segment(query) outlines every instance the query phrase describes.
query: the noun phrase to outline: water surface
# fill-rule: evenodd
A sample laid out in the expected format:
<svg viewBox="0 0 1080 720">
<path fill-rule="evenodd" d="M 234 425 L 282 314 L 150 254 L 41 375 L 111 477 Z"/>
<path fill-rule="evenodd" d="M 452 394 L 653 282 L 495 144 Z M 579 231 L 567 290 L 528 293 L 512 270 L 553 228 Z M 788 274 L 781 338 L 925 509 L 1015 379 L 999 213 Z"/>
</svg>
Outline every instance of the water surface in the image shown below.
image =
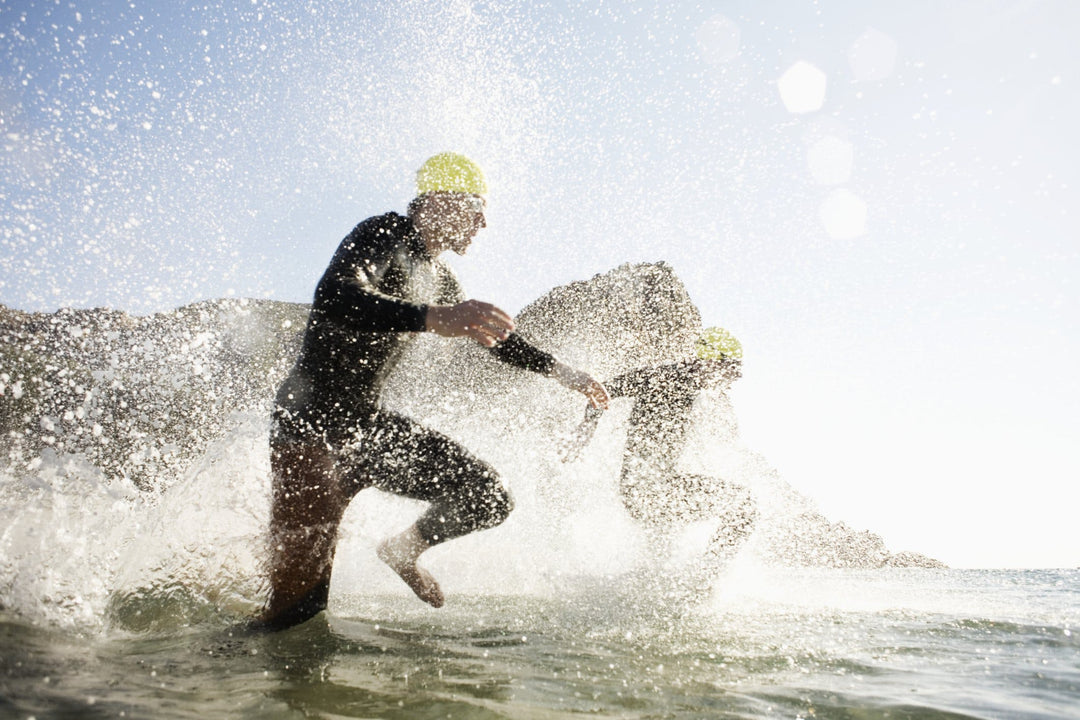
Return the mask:
<svg viewBox="0 0 1080 720">
<path fill-rule="evenodd" d="M 197 607 L 178 614 L 176 598 L 164 603 L 156 620 L 151 599 L 130 618 L 118 611 L 107 630 L 79 632 L 32 624 L 9 614 L 2 617 L 1 710 L 4 717 L 556 718 L 581 716 L 641 718 L 1076 718 L 1080 704 L 1080 642 L 1075 635 L 1080 603 L 1080 575 L 1077 571 L 839 570 L 765 570 L 736 565 L 710 595 L 694 599 L 681 592 L 664 592 L 658 579 L 630 575 L 588 582 L 558 597 L 526 595 L 452 595 L 444 609 L 433 611 L 403 594 L 335 594 L 329 612 L 298 628 L 272 635 L 248 634 L 223 617 L 200 616 Z M 170 628 L 168 617 L 188 619 Z"/>
</svg>

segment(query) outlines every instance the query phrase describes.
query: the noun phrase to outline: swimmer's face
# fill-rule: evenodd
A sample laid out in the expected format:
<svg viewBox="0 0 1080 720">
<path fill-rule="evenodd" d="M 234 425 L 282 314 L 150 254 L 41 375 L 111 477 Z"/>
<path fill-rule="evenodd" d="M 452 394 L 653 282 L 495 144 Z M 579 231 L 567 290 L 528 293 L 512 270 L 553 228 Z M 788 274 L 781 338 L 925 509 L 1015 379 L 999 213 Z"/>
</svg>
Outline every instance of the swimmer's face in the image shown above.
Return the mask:
<svg viewBox="0 0 1080 720">
<path fill-rule="evenodd" d="M 423 198 L 423 202 L 414 220 L 430 250 L 437 253 L 448 249 L 463 256 L 481 228 L 486 227 L 485 209 L 487 204 L 482 196 L 459 193 L 433 193 Z"/>
</svg>

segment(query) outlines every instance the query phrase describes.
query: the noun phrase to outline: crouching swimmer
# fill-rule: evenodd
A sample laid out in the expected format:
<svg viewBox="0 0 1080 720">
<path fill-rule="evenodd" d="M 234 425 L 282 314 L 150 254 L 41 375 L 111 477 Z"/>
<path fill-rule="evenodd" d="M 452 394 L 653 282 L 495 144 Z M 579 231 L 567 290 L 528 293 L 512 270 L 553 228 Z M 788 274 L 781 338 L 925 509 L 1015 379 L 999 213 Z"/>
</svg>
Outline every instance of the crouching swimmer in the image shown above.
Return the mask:
<svg viewBox="0 0 1080 720">
<path fill-rule="evenodd" d="M 621 466 L 619 492 L 628 513 L 656 538 L 662 540 L 687 523 L 700 520 L 721 520 L 709 544 L 709 555 L 718 558 L 729 558 L 749 535 L 757 516 L 756 503 L 748 488 L 720 478 L 678 472 L 676 467 L 686 443 L 691 409 L 698 394 L 706 390 L 724 390 L 741 375 L 741 347 L 735 338 L 721 328 L 709 328 L 703 332 L 697 344 L 697 356 L 680 361 L 632 370 L 603 383 L 611 398 L 631 397 L 635 401 L 630 415 Z M 590 406 L 562 456 L 565 463 L 574 460 L 590 440 L 602 415 L 602 409 Z"/>
<path fill-rule="evenodd" d="M 392 212 L 360 222 L 343 240 L 317 286 L 299 357 L 277 393 L 270 444 L 273 488 L 269 536 L 269 598 L 257 624 L 270 629 L 291 627 L 326 609 L 338 527 L 350 501 L 361 489 L 372 487 L 431 503 L 421 517 L 403 532 L 380 543 L 376 554 L 425 602 L 439 608 L 446 600 L 437 581 L 417 561 L 429 547 L 503 522 L 512 510 L 512 500 L 493 468 L 447 437 L 379 405 L 382 388 L 408 343 L 421 331 L 448 337 L 467 337 L 490 349 L 495 357 L 516 367 L 549 376 L 569 388 L 584 394 L 593 408 L 607 407 L 606 388 L 587 374 L 567 366 L 515 333 L 512 318 L 494 305 L 466 298 L 452 271 L 438 256 L 447 249 L 463 255 L 484 222 L 486 183 L 480 169 L 465 156 L 445 152 L 428 159 L 417 173 L 417 194 L 405 217 Z"/>
</svg>

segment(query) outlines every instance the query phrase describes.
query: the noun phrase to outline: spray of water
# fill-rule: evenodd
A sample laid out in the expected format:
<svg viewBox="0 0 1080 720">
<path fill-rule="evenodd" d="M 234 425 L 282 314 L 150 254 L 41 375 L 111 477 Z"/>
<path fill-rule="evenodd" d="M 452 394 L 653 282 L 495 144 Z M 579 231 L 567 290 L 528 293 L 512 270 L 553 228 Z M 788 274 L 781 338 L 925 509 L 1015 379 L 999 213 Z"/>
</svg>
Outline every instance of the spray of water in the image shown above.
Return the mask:
<svg viewBox="0 0 1080 720">
<path fill-rule="evenodd" d="M 792 146 L 728 131 L 735 105 L 775 106 L 774 88 L 746 81 L 736 24 L 724 17 L 676 18 L 664 8 L 649 9 L 661 38 L 614 12 L 458 1 L 385 3 L 358 18 L 351 3 L 259 3 L 221 12 L 159 6 L 103 12 L 58 5 L 0 9 L 9 72 L 0 84 L 6 162 L 0 168 L 4 191 L 0 289 L 23 309 L 111 307 L 32 314 L 2 309 L 0 412 L 4 460 L 0 491 L 0 606 L 51 622 L 132 627 L 247 613 L 262 601 L 261 551 L 268 501 L 266 425 L 272 391 L 292 360 L 304 307 L 234 296 L 308 298 L 316 276 L 351 221 L 409 200 L 412 168 L 434 150 L 457 149 L 476 157 L 494 179 L 488 257 L 521 257 L 507 299 L 523 303 L 588 267 L 603 271 L 637 255 L 653 261 L 670 247 L 701 277 L 700 253 L 735 223 L 751 225 L 763 168 L 785 163 Z M 510 378 L 475 351 L 423 342 L 403 368 L 386 401 L 454 437 L 497 466 L 518 498 L 518 509 L 506 526 L 438 548 L 430 560 L 450 592 L 544 592 L 631 571 L 651 561 L 648 539 L 627 515 L 615 488 L 628 408 L 614 408 L 581 461 L 563 466 L 553 448 L 582 413 L 576 399 L 538 378 Z M 522 314 L 521 324 L 538 344 L 601 377 L 684 356 L 702 320 L 669 266 L 647 264 L 562 288 Z M 889 558 L 874 537 L 848 556 L 835 550 L 838 528 L 822 520 L 757 456 L 739 444 L 733 411 L 724 395 L 703 396 L 696 407 L 691 445 L 682 459 L 690 471 L 720 476 L 752 488 L 762 515 L 746 550 L 767 558 L 833 565 Z M 383 567 L 370 563 L 372 542 L 413 517 L 415 505 L 365 490 L 345 517 L 334 594 L 401 590 Z M 675 71 L 704 58 L 709 68 L 678 83 L 648 84 L 656 63 Z M 709 530 L 690 526 L 671 552 L 689 563 Z M 712 212 L 717 187 L 726 188 L 725 216 Z M 710 251 L 709 273 L 722 274 L 729 263 Z M 477 261 L 488 275 L 505 275 L 505 264 Z M 686 52 L 673 40 L 680 31 L 697 38 Z M 795 542 L 806 528 L 817 529 L 812 542 Z"/>
<path fill-rule="evenodd" d="M 264 599 L 263 562 L 269 503 L 267 431 L 271 397 L 294 357 L 305 308 L 286 304 L 221 301 L 138 319 L 111 313 L 62 313 L 52 316 L 10 315 L 6 332 L 26 349 L 4 382 L 29 388 L 5 408 L 7 463 L 0 486 L 5 530 L 0 541 L 0 603 L 10 609 L 53 622 L 145 629 L 250 615 Z M 496 466 L 516 497 L 517 511 L 500 527 L 435 548 L 427 561 L 451 594 L 620 593 L 619 605 L 701 599 L 723 569 L 703 563 L 710 537 L 728 517 L 688 519 L 661 547 L 629 513 L 617 488 L 630 403 L 617 401 L 581 460 L 562 463 L 558 446 L 580 420 L 584 407 L 580 397 L 545 379 L 508 369 L 468 342 L 421 336 L 390 379 L 384 402 L 457 440 Z M 553 290 L 519 315 L 521 332 L 602 377 L 685 357 L 701 330 L 698 312 L 670 266 L 631 265 Z M 690 440 L 680 461 L 683 470 L 748 487 L 758 508 L 756 528 L 743 551 L 769 563 L 880 567 L 892 557 L 874 535 L 858 536 L 824 520 L 739 439 L 734 410 L 723 392 L 703 392 L 689 417 Z M 399 580 L 375 559 L 374 543 L 412 522 L 420 507 L 414 502 L 367 489 L 356 498 L 343 523 L 333 586 L 334 597 L 408 594 Z M 79 381 L 55 371 L 49 381 L 35 371 L 66 364 L 80 369 Z"/>
</svg>

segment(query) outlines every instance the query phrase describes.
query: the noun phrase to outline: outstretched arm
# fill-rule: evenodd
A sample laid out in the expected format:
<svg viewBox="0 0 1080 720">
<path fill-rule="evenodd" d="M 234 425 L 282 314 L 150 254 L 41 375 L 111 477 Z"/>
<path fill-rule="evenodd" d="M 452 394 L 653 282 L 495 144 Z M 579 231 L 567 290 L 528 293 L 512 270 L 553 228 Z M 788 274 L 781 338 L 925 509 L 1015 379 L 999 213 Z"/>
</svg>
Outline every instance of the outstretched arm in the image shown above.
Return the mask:
<svg viewBox="0 0 1080 720">
<path fill-rule="evenodd" d="M 468 300 L 452 305 L 433 305 L 427 307 L 426 324 L 427 330 L 445 337 L 469 337 L 488 348 L 501 360 L 520 368 L 540 373 L 553 378 L 565 387 L 584 394 L 592 407 L 606 408 L 609 398 L 604 386 L 586 373 L 571 367 L 559 361 L 552 355 L 536 347 L 514 331 L 514 322 L 509 315 L 494 305 L 476 300 Z"/>
<path fill-rule="evenodd" d="M 740 361 L 725 357 L 717 360 L 705 360 L 695 359 L 660 365 L 633 369 L 605 382 L 604 386 L 610 398 L 629 397 L 637 398 L 646 397 L 659 398 L 661 402 L 668 404 L 693 397 L 693 393 L 712 388 L 724 389 L 740 376 Z M 576 459 L 593 436 L 601 414 L 600 409 L 607 407 L 592 403 L 587 407 L 584 419 L 563 444 L 561 452 L 563 462 L 570 462 Z"/>
<path fill-rule="evenodd" d="M 582 393 L 588 400 L 591 407 L 600 410 L 607 410 L 610 399 L 608 392 L 602 384 L 588 374 L 557 361 L 551 375 L 556 380 L 569 389 Z"/>
</svg>

